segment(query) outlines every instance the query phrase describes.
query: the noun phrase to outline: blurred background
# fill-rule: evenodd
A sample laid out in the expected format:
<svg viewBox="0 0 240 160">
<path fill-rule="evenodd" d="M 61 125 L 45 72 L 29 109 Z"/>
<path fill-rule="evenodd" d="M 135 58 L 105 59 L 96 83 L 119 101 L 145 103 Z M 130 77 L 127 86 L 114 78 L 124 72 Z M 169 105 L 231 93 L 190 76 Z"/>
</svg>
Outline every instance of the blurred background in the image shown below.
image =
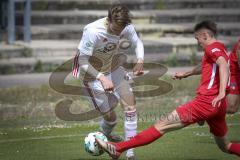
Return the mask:
<svg viewBox="0 0 240 160">
<path fill-rule="evenodd" d="M 83 151 L 80 143 L 86 133 L 98 129 L 95 120 L 84 122 L 68 121 L 60 120 L 55 114 L 55 105 L 60 99 L 69 98 L 75 100 L 70 110 L 76 114 L 88 110 L 88 101 L 82 97 L 62 94 L 55 91 L 49 87 L 49 77 L 55 69 L 68 60 L 73 58 L 82 35 L 82 31 L 85 25 L 100 18 L 107 16 L 107 10 L 111 4 L 122 3 L 129 7 L 133 16 L 133 23 L 138 34 L 145 46 L 145 62 L 158 62 L 168 67 L 168 73 L 159 79 L 173 85 L 173 90 L 167 94 L 150 99 L 137 98 L 140 126 L 140 130 L 144 128 L 179 105 L 188 101 L 194 96 L 194 91 L 199 81 L 199 76 L 181 81 L 174 81 L 168 76 L 178 71 L 186 71 L 199 63 L 203 53 L 193 35 L 193 28 L 196 23 L 203 20 L 212 20 L 216 22 L 219 30 L 218 39 L 224 43 L 229 51 L 240 36 L 240 0 L 117 0 L 0 0 L 0 6 L 0 133 L 0 158 L 7 159 L 88 159 L 88 155 Z M 198 138 L 196 143 L 200 142 L 197 150 L 193 145 L 191 155 L 178 148 L 173 147 L 169 142 L 165 146 L 171 145 L 172 150 L 160 153 L 164 159 L 192 159 L 199 154 L 204 160 L 203 156 L 207 149 L 215 150 L 204 157 L 208 159 L 232 159 L 227 155 L 204 145 L 210 143 L 203 138 L 211 137 L 206 129 L 185 130 L 186 136 L 181 133 L 182 139 L 190 137 Z M 239 114 L 229 118 L 234 135 L 229 136 L 233 138 L 239 137 Z M 133 61 L 135 54 L 129 51 L 128 60 Z M 70 78 L 70 83 L 75 86 L 79 83 Z M 122 124 L 116 128 L 118 132 L 122 133 Z M 52 145 L 46 142 L 42 142 L 43 138 L 49 140 Z M 120 121 L 122 118 L 122 112 L 118 112 Z M 155 156 L 154 150 L 147 153 Z M 144 159 L 155 159 L 150 156 Z M 142 158 L 147 155 L 142 152 Z"/>
<path fill-rule="evenodd" d="M 82 30 L 85 25 L 97 19 L 107 16 L 107 10 L 110 5 L 114 3 L 122 3 L 129 7 L 134 17 L 133 22 L 138 33 L 144 43 L 146 56 L 144 57 L 148 61 L 154 61 L 163 62 L 171 66 L 194 65 L 198 62 L 200 53 L 195 39 L 192 34 L 192 28 L 199 21 L 208 19 L 214 21 L 218 24 L 219 32 L 219 39 L 223 41 L 230 50 L 233 43 L 240 34 L 240 0 L 138 0 L 42 0 L 1 0 L 0 5 L 1 12 L 0 49 L 0 74 L 6 74 L 44 72 L 48 72 L 58 65 L 73 57 L 82 34 Z M 8 7 L 14 5 L 16 7 Z"/>
</svg>

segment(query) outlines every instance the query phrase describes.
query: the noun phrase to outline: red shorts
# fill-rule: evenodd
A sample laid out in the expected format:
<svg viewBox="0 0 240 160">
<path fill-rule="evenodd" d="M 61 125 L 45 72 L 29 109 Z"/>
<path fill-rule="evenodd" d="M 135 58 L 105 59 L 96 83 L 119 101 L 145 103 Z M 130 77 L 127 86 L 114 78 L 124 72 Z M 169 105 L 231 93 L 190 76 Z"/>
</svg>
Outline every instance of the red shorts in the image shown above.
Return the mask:
<svg viewBox="0 0 240 160">
<path fill-rule="evenodd" d="M 238 75 L 231 75 L 230 80 L 230 94 L 234 94 L 239 95 L 240 93 L 240 74 Z"/>
<path fill-rule="evenodd" d="M 213 107 L 211 103 L 214 97 L 216 97 L 217 96 L 211 97 L 201 96 L 197 96 L 196 98 L 191 101 L 178 107 L 176 110 L 182 122 L 185 126 L 201 121 L 206 120 L 210 128 L 210 132 L 214 135 L 220 137 L 222 137 L 226 135 L 228 129 L 227 126 L 225 119 L 227 105 L 226 100 L 226 98 L 223 99 L 221 103 L 220 107 Z"/>
</svg>

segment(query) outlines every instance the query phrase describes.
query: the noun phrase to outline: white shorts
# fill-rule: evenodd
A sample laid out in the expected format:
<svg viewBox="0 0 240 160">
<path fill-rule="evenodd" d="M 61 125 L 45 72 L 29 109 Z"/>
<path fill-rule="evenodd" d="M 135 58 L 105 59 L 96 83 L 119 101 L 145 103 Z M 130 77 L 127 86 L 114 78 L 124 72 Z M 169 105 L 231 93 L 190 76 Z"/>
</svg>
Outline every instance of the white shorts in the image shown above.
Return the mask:
<svg viewBox="0 0 240 160">
<path fill-rule="evenodd" d="M 131 83 L 133 82 L 131 78 L 127 73 L 123 67 L 118 67 L 117 69 L 110 73 L 106 75 L 105 76 L 110 79 L 113 83 L 114 87 L 114 91 L 112 93 L 110 92 L 106 92 L 103 88 L 102 84 L 99 80 L 95 80 L 90 82 L 84 82 L 86 89 L 84 92 L 85 95 L 88 96 L 94 107 L 102 113 L 104 113 L 108 112 L 112 109 L 118 104 L 118 100 L 120 99 L 125 101 L 125 100 L 127 96 L 127 100 L 130 96 L 134 100 L 134 96 L 130 84 Z M 132 103 L 136 103 L 134 102 L 129 102 Z"/>
</svg>

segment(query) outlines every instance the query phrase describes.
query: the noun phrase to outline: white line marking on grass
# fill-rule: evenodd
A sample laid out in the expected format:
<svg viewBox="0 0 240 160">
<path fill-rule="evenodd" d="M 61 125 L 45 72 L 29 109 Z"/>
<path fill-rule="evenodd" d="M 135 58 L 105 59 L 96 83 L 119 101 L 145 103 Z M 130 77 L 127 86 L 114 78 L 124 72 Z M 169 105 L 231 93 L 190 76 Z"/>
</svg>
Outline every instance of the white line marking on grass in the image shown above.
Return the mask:
<svg viewBox="0 0 240 160">
<path fill-rule="evenodd" d="M 67 135 L 51 136 L 38 137 L 24 138 L 9 139 L 7 140 L 0 140 L 0 143 L 18 142 L 25 141 L 40 140 L 46 140 L 50 139 L 63 138 L 78 137 L 83 137 L 87 135 L 89 133 L 79 133 L 81 134 Z M 185 128 L 182 129 L 189 129 L 204 128 L 208 128 L 208 125 L 207 124 L 203 126 L 189 126 Z M 231 126 L 236 126 L 240 125 L 239 123 L 229 123 L 226 125 Z M 117 134 L 123 134 L 120 132 L 114 132 Z"/>
<path fill-rule="evenodd" d="M 203 126 L 192 126 L 184 128 L 185 129 L 191 129 L 202 128 L 206 128 L 209 126 L 206 124 Z M 227 126 L 238 126 L 239 125 L 240 127 L 240 123 L 227 123 Z"/>
<path fill-rule="evenodd" d="M 45 140 L 59 138 L 66 138 L 73 137 L 77 137 L 86 136 L 83 134 L 79 134 L 77 135 L 68 135 L 50 136 L 38 137 L 24 138 L 20 138 L 5 140 L 0 140 L 0 143 L 13 142 L 25 141 L 38 140 Z"/>
</svg>

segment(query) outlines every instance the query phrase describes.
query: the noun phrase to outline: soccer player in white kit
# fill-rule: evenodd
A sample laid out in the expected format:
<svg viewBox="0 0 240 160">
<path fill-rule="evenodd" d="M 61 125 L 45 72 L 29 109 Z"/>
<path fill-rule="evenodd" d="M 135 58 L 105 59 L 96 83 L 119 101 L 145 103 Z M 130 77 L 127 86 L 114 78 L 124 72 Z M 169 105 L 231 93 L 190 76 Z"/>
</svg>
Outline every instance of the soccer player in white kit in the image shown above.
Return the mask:
<svg viewBox="0 0 240 160">
<path fill-rule="evenodd" d="M 133 69 L 133 75 L 139 75 L 143 73 L 144 49 L 142 41 L 139 38 L 131 22 L 131 17 L 128 8 L 120 4 L 111 6 L 108 12 L 108 17 L 97 20 L 85 26 L 82 38 L 78 46 L 78 51 L 76 57 L 75 55 L 73 70 L 72 72 L 75 77 L 79 77 L 83 79 L 83 83 L 87 88 L 86 94 L 90 97 L 94 107 L 102 113 L 105 113 L 100 123 L 100 131 L 106 135 L 110 141 L 122 141 L 121 137 L 112 134 L 112 130 L 117 123 L 116 111 L 112 110 L 111 97 L 109 91 L 115 95 L 121 101 L 124 111 L 124 121 L 125 141 L 136 135 L 137 131 L 137 116 L 135 104 L 135 99 L 129 81 L 129 76 L 122 66 L 118 66 L 119 60 L 115 58 L 117 57 L 123 41 L 130 46 L 134 48 L 137 58 L 137 62 Z M 126 154 L 127 159 L 130 160 L 135 159 L 134 153 L 133 149 L 129 149 Z"/>
</svg>

